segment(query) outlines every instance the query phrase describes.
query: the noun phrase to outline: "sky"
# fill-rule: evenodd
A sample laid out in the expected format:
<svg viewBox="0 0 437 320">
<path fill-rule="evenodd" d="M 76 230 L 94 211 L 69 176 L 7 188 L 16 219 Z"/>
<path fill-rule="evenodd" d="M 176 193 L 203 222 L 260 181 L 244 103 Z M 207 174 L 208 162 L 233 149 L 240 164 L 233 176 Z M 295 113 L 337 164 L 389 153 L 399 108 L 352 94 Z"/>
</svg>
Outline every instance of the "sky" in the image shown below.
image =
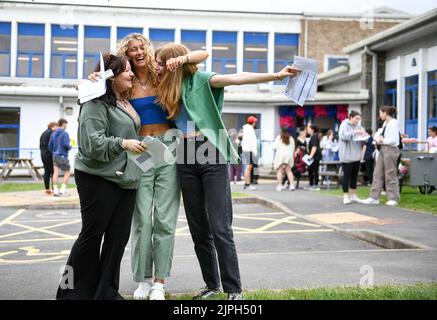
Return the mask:
<svg viewBox="0 0 437 320">
<path fill-rule="evenodd" d="M 221 0 L 217 1 L 207 0 L 26 0 L 29 2 L 52 2 L 59 3 L 61 2 L 71 4 L 78 3 L 87 4 L 96 3 L 102 5 L 109 3 L 120 5 L 126 4 L 135 5 L 141 4 L 142 6 L 164 8 L 192 9 L 211 10 L 244 11 L 279 12 L 290 13 L 300 13 L 304 11 L 311 12 L 329 12 L 352 13 L 359 13 L 375 7 L 386 6 L 407 12 L 415 15 L 423 13 L 437 7 L 437 0 L 238 0 Z"/>
</svg>

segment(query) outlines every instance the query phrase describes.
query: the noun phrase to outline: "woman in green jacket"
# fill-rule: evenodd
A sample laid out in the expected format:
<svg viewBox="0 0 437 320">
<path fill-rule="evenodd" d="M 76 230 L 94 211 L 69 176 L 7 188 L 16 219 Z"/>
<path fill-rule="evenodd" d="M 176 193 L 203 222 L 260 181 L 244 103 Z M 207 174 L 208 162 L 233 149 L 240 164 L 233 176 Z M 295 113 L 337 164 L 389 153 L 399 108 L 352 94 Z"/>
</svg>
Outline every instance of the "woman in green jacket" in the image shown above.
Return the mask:
<svg viewBox="0 0 437 320">
<path fill-rule="evenodd" d="M 158 101 L 166 107 L 170 116 L 175 122 L 182 135 L 182 139 L 177 151 L 177 170 L 181 187 L 186 215 L 198 259 L 206 286 L 193 298 L 202 299 L 219 293 L 220 281 L 230 300 L 243 300 L 237 254 L 233 238 L 232 223 L 232 206 L 228 168 L 228 163 L 238 163 L 239 156 L 233 147 L 221 118 L 224 96 L 224 87 L 230 85 L 252 84 L 284 79 L 288 76 L 294 76 L 299 71 L 289 65 L 276 74 L 263 73 L 241 73 L 226 75 L 198 71 L 191 65 L 186 65 L 172 72 L 165 67 L 168 60 L 189 53 L 188 49 L 182 45 L 170 43 L 155 51 L 158 67 L 158 76 L 161 80 L 157 89 Z"/>
<path fill-rule="evenodd" d="M 129 61 L 124 57 L 107 54 L 104 57 L 105 70 L 112 69 L 114 76 L 106 81 L 107 91 L 103 96 L 85 103 L 81 106 L 79 118 L 78 141 L 79 149 L 75 161 L 75 177 L 80 200 L 82 220 L 82 229 L 72 248 L 57 294 L 57 299 L 123 299 L 119 292 L 120 263 L 130 234 L 131 222 L 135 204 L 135 198 L 141 175 L 139 168 L 128 159 L 126 150 L 136 153 L 143 153 L 145 148 L 138 139 L 138 133 L 140 126 L 139 117 L 126 98 L 127 94 L 132 88 L 133 75 Z"/>
</svg>

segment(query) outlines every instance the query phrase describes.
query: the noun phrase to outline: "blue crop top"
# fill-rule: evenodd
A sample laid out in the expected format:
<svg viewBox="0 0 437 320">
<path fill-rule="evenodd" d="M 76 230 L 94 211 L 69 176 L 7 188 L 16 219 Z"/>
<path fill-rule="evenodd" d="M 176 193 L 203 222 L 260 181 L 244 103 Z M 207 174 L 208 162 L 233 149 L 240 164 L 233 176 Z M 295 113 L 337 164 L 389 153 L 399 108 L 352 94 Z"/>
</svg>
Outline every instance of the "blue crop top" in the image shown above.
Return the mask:
<svg viewBox="0 0 437 320">
<path fill-rule="evenodd" d="M 130 102 L 133 107 L 140 117 L 141 121 L 141 125 L 156 124 L 168 124 L 169 120 L 167 119 L 168 115 L 162 108 L 159 104 L 155 103 L 156 97 L 154 96 L 149 96 L 147 97 L 131 99 Z"/>
</svg>

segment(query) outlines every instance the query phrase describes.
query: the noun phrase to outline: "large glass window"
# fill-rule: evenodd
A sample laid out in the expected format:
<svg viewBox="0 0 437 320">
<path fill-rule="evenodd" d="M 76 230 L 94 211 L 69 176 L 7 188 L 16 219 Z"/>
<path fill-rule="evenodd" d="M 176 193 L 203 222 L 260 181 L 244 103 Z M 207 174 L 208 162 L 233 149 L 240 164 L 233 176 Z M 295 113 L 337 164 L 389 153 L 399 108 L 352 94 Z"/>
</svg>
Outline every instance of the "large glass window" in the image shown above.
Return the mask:
<svg viewBox="0 0 437 320">
<path fill-rule="evenodd" d="M 182 30 L 181 33 L 181 43 L 187 47 L 190 51 L 201 50 L 205 50 L 206 48 L 206 31 L 190 30 Z M 199 69 L 201 70 L 205 70 L 205 62 L 201 62 L 203 63 L 198 64 Z"/>
<path fill-rule="evenodd" d="M 17 77 L 44 77 L 44 36 L 45 28 L 44 24 L 35 24 L 19 23 L 18 26 L 17 60 Z"/>
<path fill-rule="evenodd" d="M 418 75 L 410 77 L 405 79 L 405 128 L 406 134 L 410 137 L 416 137 L 417 139 L 418 130 L 417 126 L 418 122 Z"/>
<path fill-rule="evenodd" d="M 391 106 L 396 107 L 397 101 L 397 82 L 395 81 L 385 82 L 385 97 L 384 104 L 387 105 Z"/>
<path fill-rule="evenodd" d="M 170 42 L 174 42 L 175 35 L 175 31 L 172 29 L 149 29 L 149 37 L 155 49 L 160 47 Z"/>
<path fill-rule="evenodd" d="M 213 34 L 212 61 L 212 71 L 222 74 L 229 74 L 236 73 L 237 69 L 237 32 L 219 31 L 214 31 Z"/>
<path fill-rule="evenodd" d="M 289 34 L 275 33 L 275 60 L 274 71 L 279 72 L 283 68 L 288 65 L 293 64 L 294 56 L 298 54 L 299 35 L 295 34 Z M 281 83 L 280 81 L 275 81 L 275 85 Z"/>
<path fill-rule="evenodd" d="M 14 108 L 0 107 L 0 162 L 5 162 L 7 157 L 18 157 L 19 145 L 20 117 L 20 108 Z"/>
<path fill-rule="evenodd" d="M 250 32 L 244 32 L 244 57 L 243 70 L 246 72 L 259 72 L 264 73 L 268 71 L 267 62 L 267 55 L 268 37 L 268 33 Z"/>
<path fill-rule="evenodd" d="M 134 33 L 138 33 L 143 34 L 143 29 L 141 28 L 120 27 L 119 27 L 117 29 L 117 47 L 119 46 L 120 42 L 123 38 L 129 34 Z"/>
<path fill-rule="evenodd" d="M 433 71 L 428 73 L 428 100 L 427 98 L 428 104 L 428 126 L 437 126 L 437 70 Z"/>
<path fill-rule="evenodd" d="M 6 22 L 0 22 L 0 76 L 9 76 L 10 74 L 10 61 L 11 41 L 11 24 Z"/>
<path fill-rule="evenodd" d="M 57 25 L 52 25 L 51 56 L 51 78 L 77 78 L 77 62 L 78 32 L 77 25 L 73 26 Z"/>
<path fill-rule="evenodd" d="M 327 56 L 326 59 L 326 63 L 325 70 L 328 71 L 336 68 L 343 65 L 347 66 L 349 63 L 348 57 L 346 56 Z"/>
<path fill-rule="evenodd" d="M 86 78 L 89 74 L 93 72 L 99 62 L 99 53 L 101 52 L 103 54 L 109 51 L 110 47 L 110 27 L 85 26 L 84 54 L 83 78 Z"/>
</svg>

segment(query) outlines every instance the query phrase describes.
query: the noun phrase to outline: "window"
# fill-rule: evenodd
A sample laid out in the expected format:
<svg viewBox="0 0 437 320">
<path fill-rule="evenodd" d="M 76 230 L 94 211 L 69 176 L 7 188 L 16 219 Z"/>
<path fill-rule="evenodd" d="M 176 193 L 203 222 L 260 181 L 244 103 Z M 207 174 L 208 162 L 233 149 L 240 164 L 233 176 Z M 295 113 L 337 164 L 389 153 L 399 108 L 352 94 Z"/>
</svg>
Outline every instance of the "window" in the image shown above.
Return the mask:
<svg viewBox="0 0 437 320">
<path fill-rule="evenodd" d="M 45 28 L 44 24 L 35 24 L 19 23 L 18 26 L 17 63 L 17 71 L 16 73 L 17 77 L 44 77 L 44 36 Z"/>
<path fill-rule="evenodd" d="M 428 123 L 428 127 L 433 126 L 437 126 L 437 70 L 428 73 Z"/>
<path fill-rule="evenodd" d="M 9 23 L 4 22 L 0 22 L 0 76 L 9 76 L 10 74 L 10 61 L 11 41 L 11 24 Z"/>
<path fill-rule="evenodd" d="M 325 65 L 325 71 L 328 71 L 336 68 L 343 65 L 347 66 L 349 64 L 348 57 L 346 56 L 328 56 L 330 55 L 326 56 Z"/>
<path fill-rule="evenodd" d="M 410 137 L 417 137 L 418 130 L 417 125 L 418 114 L 417 110 L 418 106 L 418 75 L 410 77 L 405 79 L 405 122 L 406 134 Z"/>
<path fill-rule="evenodd" d="M 85 26 L 84 54 L 83 78 L 85 78 L 94 71 L 99 62 L 100 56 L 100 51 L 103 54 L 109 51 L 110 47 L 110 27 Z"/>
<path fill-rule="evenodd" d="M 274 71 L 279 72 L 283 68 L 288 65 L 293 64 L 294 56 L 298 54 L 299 35 L 295 34 L 287 34 L 275 33 L 275 60 Z M 275 81 L 275 84 L 280 84 L 280 81 Z"/>
<path fill-rule="evenodd" d="M 136 28 L 122 27 L 118 27 L 117 30 L 117 47 L 119 46 L 120 42 L 124 37 L 132 33 L 138 33 L 143 34 L 143 29 L 141 28 Z"/>
<path fill-rule="evenodd" d="M 243 70 L 246 72 L 259 72 L 264 73 L 268 71 L 267 62 L 267 55 L 268 35 L 267 33 L 245 32 L 244 35 L 244 57 Z"/>
<path fill-rule="evenodd" d="M 175 32 L 173 29 L 149 29 L 149 37 L 151 42 L 152 42 L 155 49 L 160 47 L 170 42 L 174 42 Z"/>
<path fill-rule="evenodd" d="M 190 51 L 201 50 L 205 50 L 206 48 L 206 32 L 204 31 L 186 30 L 182 30 L 181 33 L 181 43 L 187 47 Z M 203 63 L 198 64 L 199 69 L 201 70 L 205 70 L 205 62 L 201 62 Z"/>
<path fill-rule="evenodd" d="M 385 99 L 384 104 L 387 105 L 391 106 L 396 107 L 397 101 L 397 82 L 395 81 L 385 82 Z"/>
<path fill-rule="evenodd" d="M 51 56 L 51 78 L 77 78 L 77 49 L 78 43 L 77 38 L 78 34 L 78 30 L 77 26 L 52 25 Z"/>
<path fill-rule="evenodd" d="M 237 69 L 237 58 L 236 60 L 237 52 L 237 32 L 214 31 L 213 34 L 212 61 L 212 71 L 222 74 L 229 74 L 236 73 Z"/>
<path fill-rule="evenodd" d="M 18 157 L 19 145 L 19 139 L 20 117 L 20 108 L 14 108 L 0 107 L 0 162 L 5 162 L 7 157 Z"/>
</svg>

